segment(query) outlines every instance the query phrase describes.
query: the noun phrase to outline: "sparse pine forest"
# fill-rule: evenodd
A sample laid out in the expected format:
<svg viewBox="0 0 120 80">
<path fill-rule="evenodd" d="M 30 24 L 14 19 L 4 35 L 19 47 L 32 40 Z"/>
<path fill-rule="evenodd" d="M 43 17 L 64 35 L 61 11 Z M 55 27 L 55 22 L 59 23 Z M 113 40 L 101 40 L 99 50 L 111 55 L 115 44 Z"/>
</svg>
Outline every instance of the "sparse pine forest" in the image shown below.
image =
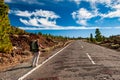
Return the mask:
<svg viewBox="0 0 120 80">
<path fill-rule="evenodd" d="M 90 38 L 87 40 L 90 42 L 101 45 L 102 46 L 104 46 L 108 48 L 114 49 L 120 51 L 120 35 L 112 36 L 108 37 L 104 37 L 101 33 L 99 29 L 96 29 L 95 33 L 95 37 L 94 38 L 92 33 L 90 34 Z"/>
</svg>

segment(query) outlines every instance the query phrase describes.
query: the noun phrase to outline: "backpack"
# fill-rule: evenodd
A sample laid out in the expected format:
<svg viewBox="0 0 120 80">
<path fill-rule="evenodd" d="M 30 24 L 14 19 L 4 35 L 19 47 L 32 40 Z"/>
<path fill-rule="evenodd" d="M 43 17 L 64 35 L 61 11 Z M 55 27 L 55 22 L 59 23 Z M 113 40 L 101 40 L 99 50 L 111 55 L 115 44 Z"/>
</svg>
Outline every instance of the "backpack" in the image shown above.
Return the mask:
<svg viewBox="0 0 120 80">
<path fill-rule="evenodd" d="M 30 44 L 30 51 L 34 52 L 38 52 L 39 50 L 38 42 L 36 41 L 31 41 Z"/>
</svg>

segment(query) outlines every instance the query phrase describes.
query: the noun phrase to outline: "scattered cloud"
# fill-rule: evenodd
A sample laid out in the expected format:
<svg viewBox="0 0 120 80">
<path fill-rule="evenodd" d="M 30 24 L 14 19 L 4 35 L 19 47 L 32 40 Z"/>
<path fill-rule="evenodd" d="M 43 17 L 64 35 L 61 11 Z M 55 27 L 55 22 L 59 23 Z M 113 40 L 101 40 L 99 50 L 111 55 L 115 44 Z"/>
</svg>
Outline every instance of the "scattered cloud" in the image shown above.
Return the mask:
<svg viewBox="0 0 120 80">
<path fill-rule="evenodd" d="M 104 18 L 116 18 L 116 17 L 120 18 L 120 10 L 114 10 L 116 11 L 112 11 L 107 14 L 102 14 L 100 15 Z"/>
<path fill-rule="evenodd" d="M 20 18 L 20 21 L 24 24 L 30 26 L 40 26 L 42 24 L 39 24 L 36 18 L 31 18 L 28 20 L 27 20 Z"/>
<path fill-rule="evenodd" d="M 44 5 L 44 3 L 37 1 L 39 0 L 33 0 L 35 1 L 31 0 L 5 0 L 6 3 L 19 3 L 17 2 L 21 3 L 32 4 Z"/>
<path fill-rule="evenodd" d="M 48 21 L 50 20 L 43 18 L 38 19 L 36 20 L 44 26 L 49 27 L 58 27 L 56 25 L 56 21 L 55 20 L 53 21 Z"/>
<path fill-rule="evenodd" d="M 39 9 L 41 10 L 36 10 L 32 12 L 28 11 L 22 11 L 18 10 L 14 11 L 12 10 L 11 9 L 10 14 L 13 14 L 22 17 L 18 20 L 21 20 L 19 21 L 26 25 L 29 26 L 35 26 L 42 27 L 40 26 L 49 27 L 57 27 L 56 24 L 56 19 L 61 17 L 52 11 L 50 11 Z M 29 19 L 27 19 L 23 18 L 25 17 Z"/>
<path fill-rule="evenodd" d="M 34 0 L 20 0 L 23 2 L 30 4 L 38 4 L 40 3 L 36 0 L 32 1 Z"/>
<path fill-rule="evenodd" d="M 70 2 L 74 2 L 78 5 L 82 2 L 80 1 L 85 1 L 90 3 L 93 4 L 97 4 L 98 3 L 110 5 L 111 4 L 113 0 L 69 0 Z M 116 2 L 120 1 L 120 0 L 116 0 Z M 95 5 L 90 5 L 93 6 Z"/>
<path fill-rule="evenodd" d="M 101 17 L 101 21 L 102 20 L 106 18 L 118 18 L 119 22 L 120 20 L 120 0 L 68 0 L 69 2 L 73 2 L 77 4 L 77 5 L 81 4 L 81 1 L 85 1 L 90 3 L 91 5 L 91 10 L 87 9 L 86 7 L 82 7 L 81 9 L 81 6 L 78 10 L 74 11 L 71 13 L 72 17 L 76 22 L 76 23 L 82 25 L 78 27 L 79 26 L 70 26 L 64 27 L 66 26 L 61 26 L 57 25 L 56 19 L 61 18 L 61 17 L 54 12 L 53 11 L 45 10 L 40 9 L 40 10 L 29 11 L 25 10 L 26 11 L 16 10 L 10 10 L 10 14 L 13 14 L 20 17 L 19 19 L 21 23 L 22 23 L 27 26 L 35 26 L 33 27 L 21 27 L 19 28 L 26 29 L 37 30 L 41 29 L 39 30 L 46 29 L 66 29 L 64 30 L 71 29 L 94 29 L 98 28 L 103 29 L 110 29 L 113 27 L 86 27 L 84 26 L 88 26 L 88 20 L 92 19 L 93 18 L 98 16 Z M 97 6 L 98 2 L 99 3 L 104 5 L 105 3 L 105 6 L 111 8 L 111 10 L 106 13 L 103 13 L 105 14 L 99 12 L 99 10 Z M 34 0 L 18 0 L 20 3 L 20 1 L 25 3 L 32 4 L 39 4 L 44 5 L 44 3 L 39 2 L 41 1 L 36 0 L 32 1 Z M 13 2 L 13 0 L 6 0 L 4 1 L 8 3 Z M 60 2 L 65 1 L 67 0 L 55 0 L 53 1 Z M 116 27 L 114 28 L 119 29 L 120 27 Z M 98 23 L 97 21 L 94 22 Z"/>
<path fill-rule="evenodd" d="M 87 25 L 87 20 L 92 19 L 90 18 L 97 16 L 95 14 L 89 11 L 84 8 L 80 8 L 78 11 L 74 11 L 72 14 L 73 19 L 77 20 L 76 21 L 76 23 L 83 25 Z"/>
<path fill-rule="evenodd" d="M 93 9 L 89 11 L 85 8 L 81 8 L 78 10 L 73 12 L 72 15 L 73 18 L 76 22 L 77 23 L 81 25 L 87 25 L 88 24 L 87 21 L 94 17 L 97 17 L 98 16 L 102 18 L 99 20 L 102 20 L 106 18 L 118 18 L 119 21 L 120 17 L 120 0 L 115 0 L 117 1 L 111 0 L 86 0 L 87 3 L 88 1 L 91 5 L 91 9 Z M 99 12 L 99 8 L 97 6 L 98 3 L 102 4 L 106 4 L 104 6 L 108 7 L 112 10 L 106 11 L 106 13 L 103 13 Z M 80 3 L 81 1 L 85 1 L 83 0 L 76 0 Z M 70 0 L 73 1 L 77 1 L 75 0 Z M 97 22 L 96 20 L 95 22 Z"/>
<path fill-rule="evenodd" d="M 5 0 L 6 3 L 10 3 L 12 1 L 10 0 Z"/>
<path fill-rule="evenodd" d="M 100 14 L 101 17 L 104 18 L 120 18 L 120 3 L 119 3 L 115 2 L 117 3 L 111 4 L 110 8 L 111 6 L 111 10 L 112 9 L 114 10 L 107 12 L 109 13 L 104 14 Z"/>
<path fill-rule="evenodd" d="M 87 0 L 88 2 L 93 3 L 98 3 L 107 4 L 107 5 L 111 4 L 112 0 Z"/>
<path fill-rule="evenodd" d="M 45 10 L 39 9 L 41 10 L 36 10 L 33 12 L 31 13 L 35 16 L 39 16 L 47 18 L 56 19 L 61 17 L 59 16 L 55 13 L 52 11 Z"/>
<path fill-rule="evenodd" d="M 61 17 L 59 16 L 52 11 L 45 10 L 39 9 L 41 10 L 30 11 L 32 12 L 25 10 L 26 11 L 14 10 L 10 10 L 10 14 L 12 14 L 23 17 L 27 17 L 36 16 L 46 18 L 56 19 Z"/>
<path fill-rule="evenodd" d="M 87 25 L 87 20 L 77 20 L 76 23 L 83 25 Z"/>
<path fill-rule="evenodd" d="M 81 0 L 71 0 L 69 1 L 74 2 L 78 5 L 80 4 Z"/>
<path fill-rule="evenodd" d="M 27 11 L 26 9 L 26 11 L 14 10 L 10 10 L 10 12 L 8 13 L 12 14 L 23 17 L 28 17 L 32 16 L 32 13 Z"/>
<path fill-rule="evenodd" d="M 115 4 L 117 5 L 115 5 L 111 7 L 118 10 L 119 8 L 120 10 L 120 4 Z"/>
</svg>

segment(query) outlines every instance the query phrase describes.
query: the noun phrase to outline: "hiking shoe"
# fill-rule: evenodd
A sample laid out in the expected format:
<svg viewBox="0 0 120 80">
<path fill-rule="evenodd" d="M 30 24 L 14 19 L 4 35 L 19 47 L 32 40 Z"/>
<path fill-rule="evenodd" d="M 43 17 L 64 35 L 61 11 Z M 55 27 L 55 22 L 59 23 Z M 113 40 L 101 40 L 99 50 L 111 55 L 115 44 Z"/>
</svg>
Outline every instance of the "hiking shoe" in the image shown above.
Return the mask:
<svg viewBox="0 0 120 80">
<path fill-rule="evenodd" d="M 37 64 L 34 66 L 37 67 L 39 65 Z"/>
</svg>

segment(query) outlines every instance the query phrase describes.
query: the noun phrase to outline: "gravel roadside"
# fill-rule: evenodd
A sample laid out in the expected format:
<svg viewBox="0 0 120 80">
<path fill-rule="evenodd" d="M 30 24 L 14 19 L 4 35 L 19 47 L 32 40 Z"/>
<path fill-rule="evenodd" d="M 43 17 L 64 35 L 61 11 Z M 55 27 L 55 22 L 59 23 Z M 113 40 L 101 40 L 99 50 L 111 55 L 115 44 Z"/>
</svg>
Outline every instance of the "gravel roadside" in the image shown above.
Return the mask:
<svg viewBox="0 0 120 80">
<path fill-rule="evenodd" d="M 32 67 L 31 66 L 32 58 L 31 58 L 26 62 L 24 62 L 16 65 L 10 68 L 5 71 L 0 72 L 0 80 L 17 80 L 17 79 L 25 74 L 32 69 L 34 68 Z M 49 57 L 61 49 L 62 48 L 58 48 L 54 50 L 46 53 L 41 53 L 44 55 L 45 54 L 49 54 L 46 56 L 40 56 L 39 60 L 39 64 L 40 64 L 44 61 Z"/>
</svg>

